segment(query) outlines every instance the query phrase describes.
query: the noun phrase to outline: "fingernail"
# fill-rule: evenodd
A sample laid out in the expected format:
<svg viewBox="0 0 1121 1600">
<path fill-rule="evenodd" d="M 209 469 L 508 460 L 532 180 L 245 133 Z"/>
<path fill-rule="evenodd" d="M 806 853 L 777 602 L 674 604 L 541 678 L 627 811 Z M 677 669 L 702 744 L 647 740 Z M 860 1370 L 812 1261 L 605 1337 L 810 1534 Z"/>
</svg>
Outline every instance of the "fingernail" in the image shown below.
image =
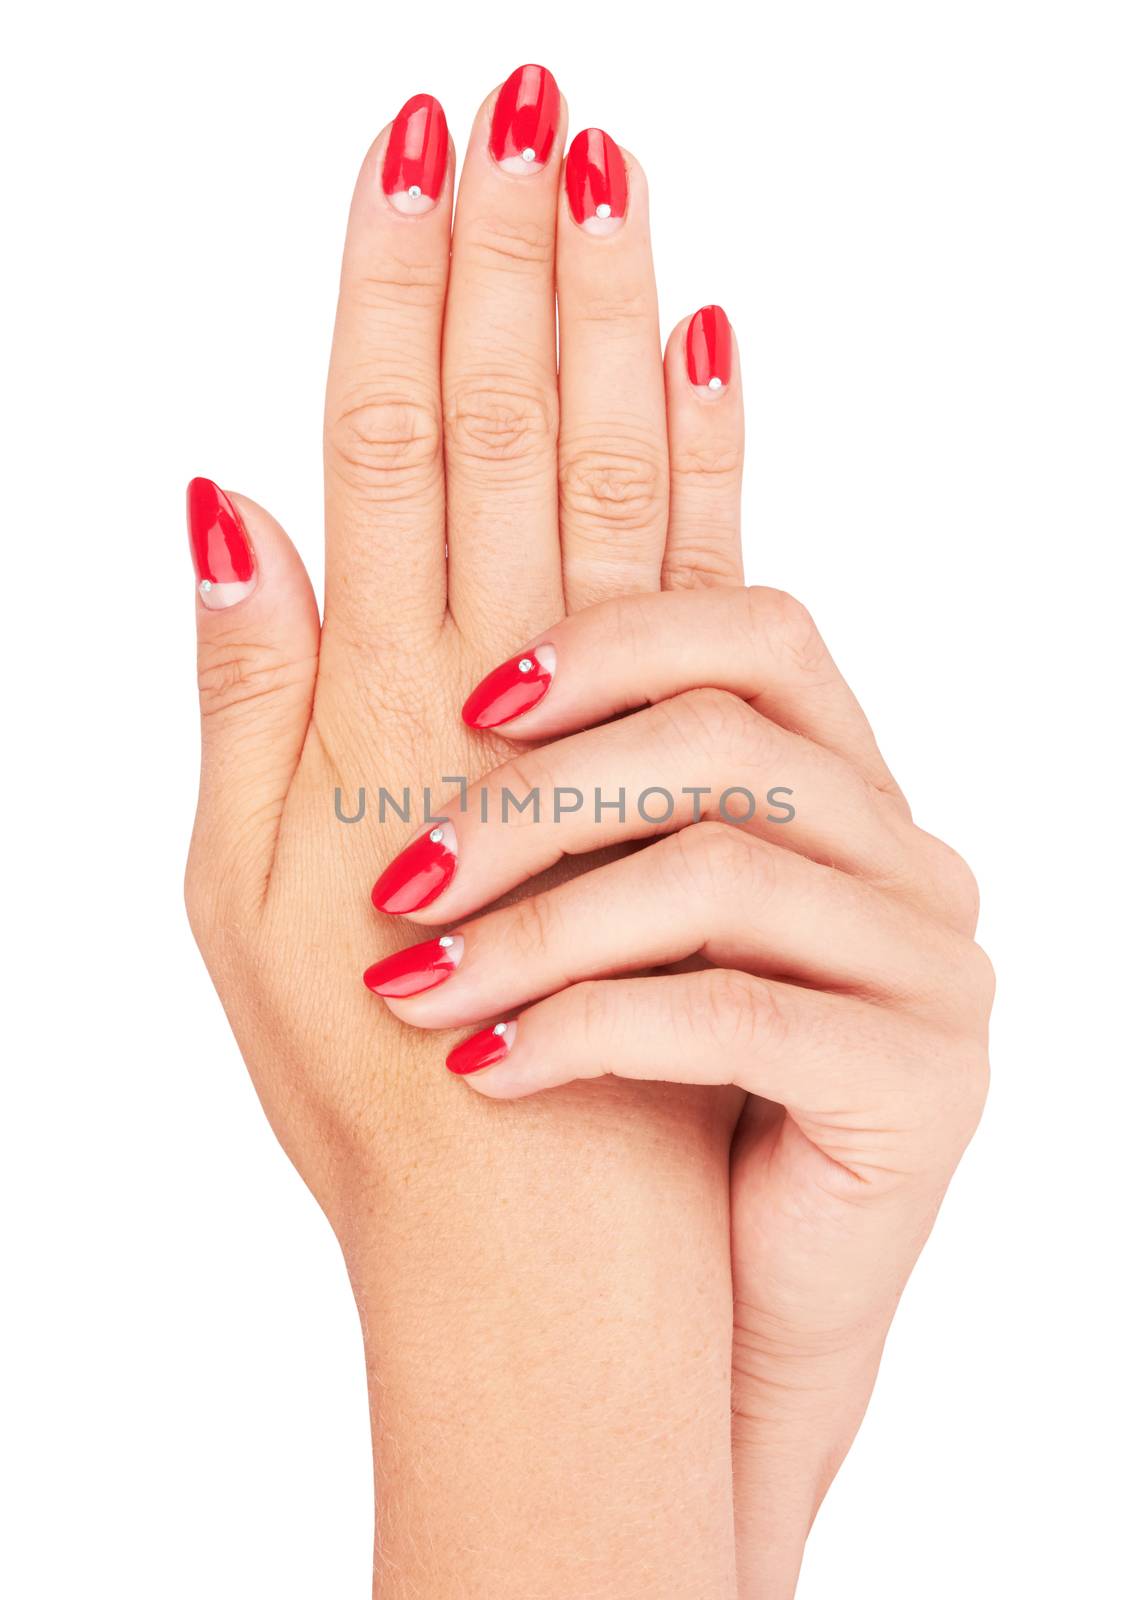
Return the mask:
<svg viewBox="0 0 1121 1600">
<path fill-rule="evenodd" d="M 406 998 L 422 993 L 443 983 L 455 972 L 462 958 L 464 947 L 463 936 L 446 935 L 396 952 L 368 968 L 364 974 L 365 985 L 374 993 L 387 998 Z"/>
<path fill-rule="evenodd" d="M 407 215 L 420 215 L 431 210 L 437 203 L 446 177 L 448 146 L 448 132 L 445 114 L 438 100 L 428 94 L 417 94 L 407 101 L 398 114 L 392 126 L 382 169 L 382 186 L 387 197 L 397 210 Z"/>
<path fill-rule="evenodd" d="M 393 915 L 403 915 L 424 908 L 437 898 L 451 881 L 457 866 L 457 843 L 454 829 L 450 823 L 442 820 L 403 850 L 385 869 L 373 887 L 371 898 L 377 910 Z"/>
<path fill-rule="evenodd" d="M 515 174 L 529 174 L 539 172 L 547 162 L 551 153 L 559 121 L 560 97 L 556 81 L 548 69 L 540 65 L 526 64 L 515 70 L 506 80 L 499 93 L 493 114 L 489 145 L 492 156 L 503 170 Z"/>
<path fill-rule="evenodd" d="M 566 162 L 565 181 L 569 204 L 574 220 L 590 233 L 604 235 L 614 232 L 621 226 L 627 208 L 628 188 L 625 164 L 619 147 L 608 134 L 598 129 L 587 129 L 578 134 L 571 144 Z"/>
<path fill-rule="evenodd" d="M 471 693 L 462 709 L 462 720 L 473 729 L 487 729 L 501 725 L 525 713 L 541 701 L 552 683 L 556 662 L 555 647 L 543 645 L 509 659 L 486 676 Z"/>
<path fill-rule="evenodd" d="M 218 485 L 204 478 L 194 478 L 187 487 L 187 522 L 200 602 L 209 609 L 227 609 L 247 597 L 255 589 L 257 575 L 253 552 L 239 514 L 227 495 Z"/>
<path fill-rule="evenodd" d="M 709 305 L 696 312 L 690 321 L 685 340 L 686 361 L 689 380 L 697 392 L 706 397 L 721 393 L 730 381 L 732 368 L 732 337 L 730 323 L 721 306 Z"/>
<path fill-rule="evenodd" d="M 453 1048 L 446 1059 L 446 1068 L 455 1075 L 468 1075 L 495 1064 L 507 1056 L 513 1044 L 516 1031 L 516 1023 L 504 1021 L 469 1037 Z"/>
</svg>

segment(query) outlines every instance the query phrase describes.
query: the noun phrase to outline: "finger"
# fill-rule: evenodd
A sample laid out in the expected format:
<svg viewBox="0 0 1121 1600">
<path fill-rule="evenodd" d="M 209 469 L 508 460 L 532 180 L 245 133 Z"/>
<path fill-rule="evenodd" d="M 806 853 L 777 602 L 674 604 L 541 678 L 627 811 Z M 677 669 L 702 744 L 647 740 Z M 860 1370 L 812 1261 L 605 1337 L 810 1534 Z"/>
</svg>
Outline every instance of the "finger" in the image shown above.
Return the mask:
<svg viewBox="0 0 1121 1600">
<path fill-rule="evenodd" d="M 718 823 L 702 823 L 525 900 L 458 926 L 453 933 L 398 951 L 367 969 L 364 982 L 404 1020 L 419 1027 L 444 1028 L 473 1024 L 582 981 L 702 958 L 710 964 L 785 978 L 938 1015 L 944 1010 L 947 972 L 960 973 L 970 942 L 856 879 Z"/>
<path fill-rule="evenodd" d="M 668 509 L 668 447 L 656 292 L 650 243 L 647 186 L 639 165 L 601 130 L 581 132 L 572 143 L 565 166 L 565 193 L 559 202 L 557 281 L 560 327 L 561 418 L 559 456 L 562 552 L 567 609 L 572 612 L 613 594 L 659 587 Z"/>
<path fill-rule="evenodd" d="M 310 719 L 317 671 L 319 621 L 314 594 L 297 552 L 274 520 L 250 499 L 227 494 L 207 479 L 194 479 L 187 490 L 188 527 L 197 580 L 198 680 L 202 726 L 201 782 L 190 873 L 200 917 L 222 896 L 254 908 L 262 902 L 269 876 L 281 812 L 301 754 Z"/>
<path fill-rule="evenodd" d="M 863 1000 L 802 988 L 732 970 L 715 968 L 683 974 L 606 980 L 575 985 L 462 1041 L 448 1056 L 448 1067 L 490 1098 L 511 1099 L 576 1080 L 605 1076 L 718 1086 L 730 1084 L 783 1106 L 810 1140 L 837 1162 L 867 1178 L 902 1141 L 900 1127 L 912 1144 L 942 1142 L 941 1114 L 959 1109 L 937 1069 L 944 1057 L 953 1073 L 965 1073 L 965 1050 L 952 1052 L 926 1025 Z"/>
<path fill-rule="evenodd" d="M 349 219 L 328 385 L 325 425 L 325 476 L 327 528 L 325 625 L 329 636 L 339 629 L 360 649 L 388 630 L 430 631 L 442 623 L 445 612 L 444 496 L 439 365 L 451 217 L 452 168 L 444 112 L 432 96 L 414 96 L 372 146 L 358 179 Z"/>
<path fill-rule="evenodd" d="M 538 740 L 609 719 L 618 714 L 703 684 L 740 695 L 769 719 L 842 756 L 878 788 L 900 797 L 862 709 L 834 664 L 807 610 L 789 595 L 770 589 L 712 588 L 687 592 L 626 596 L 568 617 L 491 673 L 474 690 L 463 708 L 464 720 L 475 729 L 501 726 L 510 737 Z"/>
<path fill-rule="evenodd" d="M 674 330 L 667 344 L 664 367 L 669 439 L 670 479 L 669 521 L 662 577 L 663 588 L 743 583 L 740 519 L 740 501 L 744 447 L 743 399 L 735 337 L 724 311 L 715 305 L 704 307 Z"/>
<path fill-rule="evenodd" d="M 453 253 L 444 336 L 443 387 L 447 485 L 450 608 L 461 629 L 485 640 L 518 637 L 525 624 L 536 630 L 563 611 L 556 499 L 557 366 L 556 361 L 555 246 L 557 198 L 566 115 L 554 78 L 544 67 L 520 66 L 479 112 L 464 159 L 455 214 Z"/>
<path fill-rule="evenodd" d="M 451 920 L 486 904 L 569 856 L 677 830 L 708 818 L 736 824 L 795 852 L 874 881 L 924 906 L 941 893 L 922 834 L 846 762 L 760 716 L 743 699 L 706 688 L 685 693 L 615 722 L 519 754 L 444 804 L 445 819 L 413 841 L 383 872 L 371 895 L 377 909 L 427 922 Z"/>
</svg>

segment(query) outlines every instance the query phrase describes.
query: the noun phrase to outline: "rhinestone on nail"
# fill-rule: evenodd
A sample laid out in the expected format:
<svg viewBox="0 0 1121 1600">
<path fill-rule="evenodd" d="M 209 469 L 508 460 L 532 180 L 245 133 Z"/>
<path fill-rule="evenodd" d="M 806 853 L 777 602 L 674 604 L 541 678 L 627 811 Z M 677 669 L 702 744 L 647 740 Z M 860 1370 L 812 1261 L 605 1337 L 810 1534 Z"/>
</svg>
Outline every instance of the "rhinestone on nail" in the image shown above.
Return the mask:
<svg viewBox="0 0 1121 1600">
<path fill-rule="evenodd" d="M 533 670 L 534 664 L 533 660 L 527 657 L 521 659 L 518 663 L 518 670 L 522 673 L 527 673 Z"/>
<path fill-rule="evenodd" d="M 418 185 L 414 184 L 409 187 L 407 191 L 409 197 L 414 200 L 421 198 L 422 194 L 422 188 Z"/>
<path fill-rule="evenodd" d="M 496 1036 L 501 1037 L 505 1035 L 508 1030 L 508 1024 L 505 1022 L 501 1022 L 493 1027 L 493 1032 Z"/>
<path fill-rule="evenodd" d="M 612 213 L 610 204 L 604 202 L 597 205 L 595 209 L 595 214 L 598 219 L 605 220 L 611 217 Z"/>
<path fill-rule="evenodd" d="M 713 376 L 708 382 L 708 388 L 713 391 L 719 391 L 724 386 L 722 381 L 718 376 Z"/>
<path fill-rule="evenodd" d="M 453 936 L 441 936 L 438 942 L 440 947 L 444 949 L 450 949 L 454 943 L 454 939 Z"/>
<path fill-rule="evenodd" d="M 532 148 L 527 147 L 521 152 L 522 158 L 527 163 L 536 161 L 536 151 Z"/>
<path fill-rule="evenodd" d="M 441 843 L 444 837 L 443 828 L 437 827 L 432 830 L 428 836 L 430 841 L 437 844 Z"/>
</svg>

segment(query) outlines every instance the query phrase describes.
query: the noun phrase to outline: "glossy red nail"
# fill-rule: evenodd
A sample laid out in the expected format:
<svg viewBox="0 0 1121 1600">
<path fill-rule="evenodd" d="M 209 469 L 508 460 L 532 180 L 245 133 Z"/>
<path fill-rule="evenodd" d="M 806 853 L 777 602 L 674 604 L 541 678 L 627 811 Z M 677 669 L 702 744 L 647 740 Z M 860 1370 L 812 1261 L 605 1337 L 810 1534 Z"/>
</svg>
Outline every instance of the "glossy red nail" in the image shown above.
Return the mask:
<svg viewBox="0 0 1121 1600">
<path fill-rule="evenodd" d="M 465 702 L 461 712 L 463 720 L 470 728 L 483 729 L 499 726 L 523 714 L 540 702 L 550 687 L 555 670 L 556 652 L 551 645 L 543 645 L 509 659 L 486 676 L 475 688 Z"/>
<path fill-rule="evenodd" d="M 455 1075 L 468 1075 L 495 1064 L 507 1056 L 514 1040 L 515 1026 L 514 1022 L 500 1022 L 492 1027 L 470 1036 L 452 1049 L 446 1059 L 446 1068 Z"/>
<path fill-rule="evenodd" d="M 419 215 L 431 210 L 438 200 L 446 177 L 448 149 L 448 131 L 444 110 L 432 95 L 418 94 L 406 102 L 393 123 L 386 150 L 382 172 L 383 191 L 397 210 L 410 215 Z"/>
<path fill-rule="evenodd" d="M 204 478 L 194 478 L 187 487 L 187 518 L 190 543 L 201 603 L 209 609 L 223 609 L 232 606 L 252 592 L 256 582 L 256 570 L 253 552 L 239 514 L 227 495 L 218 485 Z"/>
<path fill-rule="evenodd" d="M 376 909 L 392 915 L 403 915 L 424 908 L 437 898 L 451 881 L 457 866 L 457 847 L 454 829 L 448 822 L 440 822 L 405 848 L 385 869 L 373 887 L 371 897 Z"/>
<path fill-rule="evenodd" d="M 621 225 L 627 209 L 628 188 L 625 164 L 619 147 L 609 135 L 598 129 L 587 129 L 577 135 L 570 146 L 565 169 L 565 182 L 569 204 L 574 220 L 590 232 L 604 235 L 614 231 Z"/>
<path fill-rule="evenodd" d="M 709 305 L 696 312 L 690 322 L 685 339 L 686 364 L 690 383 L 697 389 L 707 394 L 720 393 L 730 383 L 732 368 L 732 337 L 730 323 L 721 306 Z"/>
<path fill-rule="evenodd" d="M 422 993 L 443 983 L 455 972 L 462 957 L 464 941 L 460 935 L 446 935 L 396 952 L 371 966 L 364 974 L 364 982 L 371 991 L 385 998 L 405 998 Z"/>
<path fill-rule="evenodd" d="M 520 67 L 508 77 L 498 95 L 493 115 L 489 145 L 492 156 L 505 171 L 518 174 L 539 172 L 547 162 L 551 153 L 560 117 L 560 95 L 555 79 L 548 69 L 540 65 L 528 64 Z"/>
</svg>

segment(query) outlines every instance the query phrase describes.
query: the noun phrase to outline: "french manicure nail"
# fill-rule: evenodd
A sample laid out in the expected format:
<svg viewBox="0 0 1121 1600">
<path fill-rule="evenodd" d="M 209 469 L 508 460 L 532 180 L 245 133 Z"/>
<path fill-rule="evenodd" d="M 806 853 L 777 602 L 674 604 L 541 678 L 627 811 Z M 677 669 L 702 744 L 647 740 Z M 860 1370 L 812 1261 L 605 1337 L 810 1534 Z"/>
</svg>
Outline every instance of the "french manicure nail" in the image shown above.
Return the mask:
<svg viewBox="0 0 1121 1600">
<path fill-rule="evenodd" d="M 588 233 L 604 235 L 614 232 L 621 226 L 626 213 L 628 194 L 626 168 L 621 151 L 609 134 L 597 129 L 587 129 L 577 135 L 570 146 L 565 169 L 566 190 L 572 216 Z"/>
<path fill-rule="evenodd" d="M 503 1021 L 487 1029 L 470 1036 L 452 1049 L 446 1059 L 446 1068 L 454 1074 L 465 1076 L 496 1064 L 507 1056 L 513 1044 L 516 1031 L 516 1023 Z"/>
<path fill-rule="evenodd" d="M 457 843 L 454 828 L 447 821 L 440 821 L 408 846 L 387 866 L 374 885 L 371 896 L 377 910 L 393 915 L 403 915 L 426 907 L 436 899 L 450 883 L 457 866 Z"/>
<path fill-rule="evenodd" d="M 511 658 L 492 671 L 476 687 L 465 702 L 461 713 L 464 722 L 473 729 L 487 729 L 501 725 L 523 714 L 539 703 L 549 689 L 555 672 L 556 658 L 555 648 L 550 645 L 542 645 Z"/>
<path fill-rule="evenodd" d="M 242 520 L 230 499 L 218 485 L 204 478 L 194 478 L 187 487 L 187 516 L 189 536 L 200 602 L 209 609 L 227 609 L 247 597 L 255 589 L 257 575 L 254 557 Z"/>
<path fill-rule="evenodd" d="M 420 994 L 445 982 L 456 970 L 462 958 L 464 947 L 463 936 L 445 935 L 398 951 L 369 967 L 364 974 L 364 984 L 373 992 L 385 998 L 406 998 Z"/>
<path fill-rule="evenodd" d="M 709 305 L 696 312 L 690 321 L 685 340 L 686 363 L 689 381 L 698 393 L 707 397 L 721 393 L 730 382 L 732 369 L 732 337 L 730 323 L 722 308 L 716 305 Z"/>
<path fill-rule="evenodd" d="M 405 103 L 392 125 L 382 169 L 382 189 L 392 205 L 405 215 L 421 215 L 431 210 L 437 203 L 446 177 L 448 149 L 448 132 L 445 114 L 438 100 L 428 94 L 417 94 Z"/>
<path fill-rule="evenodd" d="M 540 171 L 549 160 L 560 117 L 560 98 L 556 80 L 546 67 L 527 63 L 515 70 L 507 79 L 500 90 L 493 113 L 489 145 L 492 156 L 503 170 L 515 174 L 532 174 Z"/>
</svg>

